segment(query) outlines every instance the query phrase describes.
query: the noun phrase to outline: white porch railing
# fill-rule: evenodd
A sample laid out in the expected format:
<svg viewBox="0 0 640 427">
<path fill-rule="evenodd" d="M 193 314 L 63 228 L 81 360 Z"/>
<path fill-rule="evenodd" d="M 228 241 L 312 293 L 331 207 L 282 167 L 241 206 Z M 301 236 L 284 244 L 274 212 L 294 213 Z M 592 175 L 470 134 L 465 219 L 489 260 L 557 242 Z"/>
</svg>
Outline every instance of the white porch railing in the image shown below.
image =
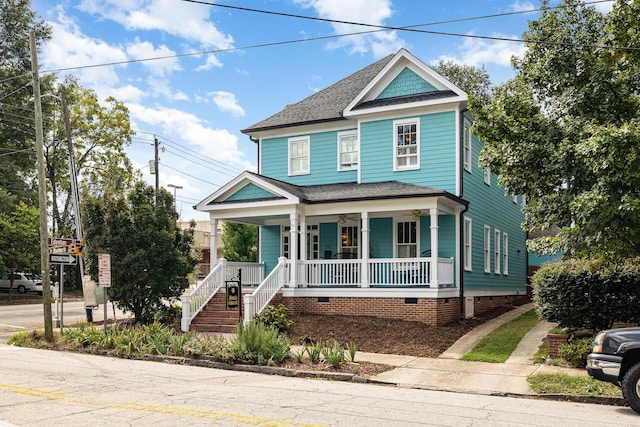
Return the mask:
<svg viewBox="0 0 640 427">
<path fill-rule="evenodd" d="M 244 323 L 247 324 L 252 320 L 254 316 L 262 311 L 282 287 L 286 285 L 289 279 L 289 262 L 286 258 L 280 257 L 278 264 L 252 294 L 243 296 L 244 300 Z"/>
<path fill-rule="evenodd" d="M 256 286 L 261 284 L 264 278 L 265 264 L 262 263 L 236 262 L 226 261 L 227 266 L 225 274 L 225 280 L 232 280 L 237 279 L 239 269 L 242 269 L 242 286 Z"/>
<path fill-rule="evenodd" d="M 181 297 L 182 312 L 181 327 L 182 332 L 187 332 L 192 321 L 198 313 L 224 284 L 226 264 L 223 259 L 223 262 L 218 263 L 213 269 L 197 287 L 192 290 L 190 294 L 183 294 Z"/>
<path fill-rule="evenodd" d="M 421 258 L 383 259 L 369 259 L 368 263 L 369 279 L 369 286 L 391 287 L 396 286 L 400 287 L 413 286 L 435 287 L 448 287 L 454 285 L 453 258 L 438 258 L 438 279 L 437 286 L 432 279 L 433 258 Z M 363 260 L 342 260 L 310 260 L 298 262 L 297 278 L 301 286 L 318 286 L 343 287 L 348 286 L 361 287 L 363 280 Z"/>
</svg>

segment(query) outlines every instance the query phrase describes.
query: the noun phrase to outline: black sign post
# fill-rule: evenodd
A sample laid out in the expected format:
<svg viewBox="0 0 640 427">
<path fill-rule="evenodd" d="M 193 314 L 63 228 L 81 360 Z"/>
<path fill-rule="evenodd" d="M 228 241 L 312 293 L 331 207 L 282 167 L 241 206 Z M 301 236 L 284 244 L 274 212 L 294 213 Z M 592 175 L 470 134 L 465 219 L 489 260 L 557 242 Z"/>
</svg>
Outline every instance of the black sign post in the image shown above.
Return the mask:
<svg viewBox="0 0 640 427">
<path fill-rule="evenodd" d="M 236 280 L 225 281 L 226 291 L 226 309 L 239 309 L 239 320 L 241 324 L 243 320 L 242 299 L 242 288 L 241 269 L 238 269 L 238 275 Z"/>
</svg>

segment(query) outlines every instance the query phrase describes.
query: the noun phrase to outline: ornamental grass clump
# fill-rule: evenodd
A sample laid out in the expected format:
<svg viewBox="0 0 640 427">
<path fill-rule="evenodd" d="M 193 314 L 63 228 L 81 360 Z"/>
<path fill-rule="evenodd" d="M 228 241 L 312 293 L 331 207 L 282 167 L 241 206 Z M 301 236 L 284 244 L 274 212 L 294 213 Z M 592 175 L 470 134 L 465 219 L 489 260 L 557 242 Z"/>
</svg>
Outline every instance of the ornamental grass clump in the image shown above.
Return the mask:
<svg viewBox="0 0 640 427">
<path fill-rule="evenodd" d="M 232 344 L 236 353 L 242 361 L 260 364 L 270 364 L 280 363 L 289 356 L 291 343 L 288 337 L 279 333 L 277 328 L 265 326 L 262 322 L 254 320 L 245 326 L 239 324 L 236 330 L 236 335 L 232 340 Z"/>
</svg>

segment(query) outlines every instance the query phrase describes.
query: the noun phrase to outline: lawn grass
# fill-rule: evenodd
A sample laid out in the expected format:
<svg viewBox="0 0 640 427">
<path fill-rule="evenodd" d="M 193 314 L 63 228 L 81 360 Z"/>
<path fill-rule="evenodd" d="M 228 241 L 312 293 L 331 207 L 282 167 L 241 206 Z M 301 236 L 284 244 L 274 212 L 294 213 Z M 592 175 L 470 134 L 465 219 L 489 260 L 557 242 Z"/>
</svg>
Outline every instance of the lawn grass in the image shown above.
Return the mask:
<svg viewBox="0 0 640 427">
<path fill-rule="evenodd" d="M 469 352 L 462 357 L 461 360 L 470 361 L 479 361 L 495 363 L 504 363 L 509 357 L 525 334 L 531 330 L 539 321 L 534 309 L 531 309 L 511 321 L 504 324 L 497 328 L 486 336 Z"/>
<path fill-rule="evenodd" d="M 563 374 L 535 374 L 528 377 L 529 386 L 537 393 L 544 394 L 562 394 L 592 396 L 607 396 L 622 397 L 620 388 L 610 383 L 601 381 L 595 380 L 587 376 L 575 376 Z"/>
</svg>

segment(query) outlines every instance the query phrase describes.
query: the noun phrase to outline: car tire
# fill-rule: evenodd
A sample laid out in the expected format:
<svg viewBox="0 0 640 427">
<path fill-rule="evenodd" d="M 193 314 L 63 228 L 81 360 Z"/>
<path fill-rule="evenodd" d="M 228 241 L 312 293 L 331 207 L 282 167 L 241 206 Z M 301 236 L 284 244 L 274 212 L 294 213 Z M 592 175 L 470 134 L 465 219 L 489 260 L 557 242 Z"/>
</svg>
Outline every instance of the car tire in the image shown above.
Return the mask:
<svg viewBox="0 0 640 427">
<path fill-rule="evenodd" d="M 640 363 L 636 363 L 635 365 L 631 366 L 625 374 L 622 381 L 622 393 L 625 401 L 635 412 L 640 413 Z"/>
<path fill-rule="evenodd" d="M 26 294 L 27 291 L 25 286 L 23 285 L 18 285 L 16 289 L 18 293 L 22 294 Z"/>
</svg>

